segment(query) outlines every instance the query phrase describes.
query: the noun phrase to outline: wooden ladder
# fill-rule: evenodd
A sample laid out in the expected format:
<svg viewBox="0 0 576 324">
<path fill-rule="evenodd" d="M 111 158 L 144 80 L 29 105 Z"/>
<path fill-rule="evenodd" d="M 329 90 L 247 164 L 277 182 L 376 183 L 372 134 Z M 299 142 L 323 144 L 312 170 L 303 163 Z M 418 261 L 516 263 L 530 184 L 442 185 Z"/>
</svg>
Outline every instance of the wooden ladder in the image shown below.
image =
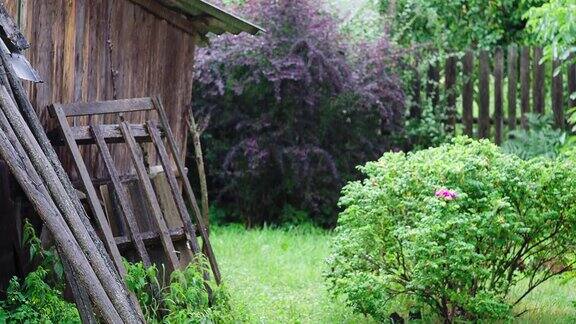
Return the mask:
<svg viewBox="0 0 576 324">
<path fill-rule="evenodd" d="M 174 236 L 179 236 L 174 230 L 168 228 L 161 206 L 144 162 L 145 156 L 139 143 L 152 143 L 165 174 L 173 201 L 182 224 L 188 247 L 195 256 L 203 253 L 209 262 L 216 284 L 221 284 L 221 276 L 205 224 L 189 180 L 182 156 L 170 127 L 166 112 L 159 97 L 143 98 L 96 102 L 88 103 L 54 104 L 49 107 L 49 112 L 56 120 L 59 127 L 58 137 L 52 139 L 55 144 L 65 145 L 70 152 L 90 208 L 103 237 L 104 243 L 117 269 L 122 277 L 127 273 L 122 263 L 119 246 L 127 241 L 114 237 L 111 227 L 81 153 L 79 145 L 90 145 L 95 144 L 109 178 L 109 183 L 116 194 L 118 206 L 131 242 L 134 246 L 141 261 L 148 266 L 152 264 L 145 243 L 158 237 L 161 242 L 170 272 L 181 267 L 173 241 Z M 158 236 L 150 233 L 141 233 L 138 226 L 136 213 L 120 174 L 114 162 L 108 144 L 123 143 L 127 146 L 131 161 L 136 173 L 135 177 L 143 193 L 143 200 L 150 211 Z M 71 126 L 67 119 L 82 116 L 111 115 L 118 114 L 118 124 L 106 124 L 83 126 Z M 157 113 L 158 121 L 150 119 L 143 124 L 130 124 L 124 120 L 124 114 L 139 111 L 152 111 Z M 186 199 L 193 211 L 195 223 L 193 222 L 185 202 Z M 177 172 L 182 183 L 182 191 L 171 162 L 174 161 Z M 202 238 L 202 249 L 198 243 L 197 236 Z M 209 280 L 209 274 L 205 272 L 205 278 Z M 167 145 L 163 144 L 166 138 Z"/>
</svg>

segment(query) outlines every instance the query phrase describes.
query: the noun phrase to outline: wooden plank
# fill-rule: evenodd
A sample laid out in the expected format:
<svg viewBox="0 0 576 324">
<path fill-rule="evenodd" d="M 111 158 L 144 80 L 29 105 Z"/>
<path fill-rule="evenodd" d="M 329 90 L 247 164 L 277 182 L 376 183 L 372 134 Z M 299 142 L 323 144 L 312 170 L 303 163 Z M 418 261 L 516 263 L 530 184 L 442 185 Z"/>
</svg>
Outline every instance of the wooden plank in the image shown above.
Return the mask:
<svg viewBox="0 0 576 324">
<path fill-rule="evenodd" d="M 536 47 L 534 48 L 533 67 L 533 79 L 534 79 L 532 92 L 533 100 L 533 109 L 534 113 L 543 114 L 544 110 L 545 86 L 545 65 L 540 62 L 542 60 L 543 52 L 542 48 Z"/>
<path fill-rule="evenodd" d="M 156 125 L 154 122 L 150 121 L 147 124 L 148 130 L 151 136 L 153 143 L 157 150 L 158 155 L 165 172 L 167 180 L 179 214 L 184 226 L 190 244 L 193 252 L 196 254 L 200 253 L 200 249 L 196 237 L 196 229 L 192 222 L 185 203 L 175 175 L 173 171 L 169 157 Z"/>
<path fill-rule="evenodd" d="M 91 179 L 79 149 L 71 134 L 69 125 L 61 105 L 55 104 L 50 107 L 56 118 L 63 136 L 66 142 L 66 146 L 72 155 L 75 167 L 82 181 L 83 188 L 87 195 L 88 199 L 88 203 L 95 218 L 97 224 L 103 236 L 103 242 L 111 257 L 117 270 L 123 278 L 126 273 L 120 253 L 115 243 L 113 235 L 108 223 L 104 212 L 98 198 L 94 185 L 92 184 Z"/>
<path fill-rule="evenodd" d="M 569 108 L 573 108 L 576 107 L 576 63 L 572 63 L 574 64 L 569 64 L 568 69 L 568 93 L 570 97 L 569 102 Z M 573 53 L 570 57 L 569 60 L 571 62 L 576 62 L 576 54 Z"/>
<path fill-rule="evenodd" d="M 528 127 L 526 115 L 531 112 L 530 106 L 530 48 L 528 47 L 524 47 L 521 49 L 520 66 L 520 73 L 521 109 L 521 115 L 522 127 L 527 130 Z"/>
<path fill-rule="evenodd" d="M 140 233 L 142 239 L 145 245 L 161 244 L 161 237 L 157 231 L 148 231 Z M 173 228 L 169 229 L 171 240 L 174 242 L 183 240 L 187 240 L 187 236 L 185 230 L 182 228 Z M 127 235 L 115 237 L 116 243 L 122 251 L 123 250 L 129 248 L 134 244 L 132 238 Z"/>
<path fill-rule="evenodd" d="M 563 129 L 565 125 L 564 114 L 563 88 L 563 75 L 561 70 L 557 75 L 553 76 L 556 69 L 561 69 L 561 62 L 558 60 L 554 60 L 552 69 L 553 73 L 552 84 L 551 83 L 552 88 L 551 92 L 552 96 L 552 107 L 554 118 L 554 124 L 556 128 Z"/>
<path fill-rule="evenodd" d="M 119 113 L 153 110 L 153 106 L 151 98 L 138 98 L 136 99 L 126 99 L 107 101 L 100 101 L 87 103 L 60 104 L 67 117 L 86 116 Z"/>
<path fill-rule="evenodd" d="M 457 66 L 457 61 L 455 56 L 451 56 L 446 59 L 445 68 L 445 85 L 446 107 L 446 121 L 445 128 L 446 132 L 450 134 L 455 132 L 456 127 L 456 92 Z"/>
<path fill-rule="evenodd" d="M 112 181 L 111 182 L 115 192 L 118 197 L 118 203 L 129 233 L 136 247 L 139 256 L 145 266 L 150 266 L 151 262 L 145 246 L 140 234 L 140 231 L 137 224 L 133 208 L 130 203 L 127 192 L 119 177 L 110 152 L 104 139 L 103 134 L 99 126 L 95 125 L 92 128 L 92 132 L 104 163 L 106 169 Z"/>
<path fill-rule="evenodd" d="M 203 251 L 205 251 L 217 284 L 221 284 L 221 274 L 211 245 L 206 227 L 190 182 L 187 176 L 187 172 L 182 159 L 181 154 L 176 143 L 175 138 L 170 127 L 168 118 L 160 98 L 156 97 L 153 99 L 161 124 L 165 131 L 167 141 L 173 158 L 184 185 L 184 191 L 190 205 L 193 209 L 196 221 L 197 228 L 199 229 L 203 242 Z"/>
<path fill-rule="evenodd" d="M 490 134 L 490 95 L 489 84 L 490 68 L 489 55 L 487 51 L 483 50 L 480 54 L 479 61 L 480 66 L 479 77 L 479 115 L 478 136 L 481 138 L 489 138 Z"/>
<path fill-rule="evenodd" d="M 495 55 L 494 72 L 494 110 L 495 132 L 495 142 L 498 146 L 502 143 L 503 137 L 503 84 L 504 62 L 504 55 L 502 49 L 498 48 Z"/>
<path fill-rule="evenodd" d="M 412 104 L 410 108 L 410 115 L 409 115 L 411 119 L 421 119 L 422 115 L 422 106 L 421 89 L 422 85 L 420 72 L 415 67 L 412 72 L 414 79 L 412 82 Z"/>
<path fill-rule="evenodd" d="M 513 46 L 508 46 L 508 62 L 507 66 L 508 82 L 508 90 L 507 94 L 508 102 L 508 125 L 510 130 L 514 130 L 516 128 L 517 104 L 517 96 L 518 66 L 517 68 L 518 60 L 518 52 L 517 47 Z"/>
<path fill-rule="evenodd" d="M 463 74 L 464 82 L 462 95 L 463 107 L 463 111 L 462 116 L 464 127 L 464 134 L 468 136 L 473 136 L 473 106 L 474 84 L 473 76 L 474 64 L 474 57 L 472 52 L 468 51 L 465 55 L 463 59 Z"/>
<path fill-rule="evenodd" d="M 172 241 L 158 201 L 157 199 L 143 160 L 143 154 L 141 149 L 136 142 L 129 126 L 126 122 L 122 122 L 120 125 L 126 143 L 129 150 L 131 159 L 135 168 L 144 192 L 144 200 L 152 212 L 154 221 L 161 236 L 161 239 L 165 254 L 169 263 L 167 266 L 170 272 L 177 269 L 179 262 L 175 252 L 176 252 Z"/>
<path fill-rule="evenodd" d="M 74 140 L 80 145 L 96 144 L 96 143 L 91 131 L 91 126 L 77 126 L 75 127 L 70 127 L 71 135 Z M 122 133 L 119 125 L 109 124 L 98 125 L 106 143 L 123 143 L 123 138 Z M 130 124 L 130 127 L 134 135 L 135 139 L 138 143 L 152 141 L 144 124 Z M 60 145 L 64 144 L 64 139 L 55 135 L 57 134 L 50 134 L 52 138 L 51 139 L 54 145 Z"/>
<path fill-rule="evenodd" d="M 128 232 L 126 231 L 127 225 L 126 225 L 123 217 L 119 217 L 120 212 L 117 207 L 117 198 L 114 193 L 109 187 L 111 181 L 106 182 L 108 183 L 99 186 L 100 195 L 102 199 L 102 204 L 112 231 L 115 237 L 119 235 L 123 235 Z"/>
</svg>

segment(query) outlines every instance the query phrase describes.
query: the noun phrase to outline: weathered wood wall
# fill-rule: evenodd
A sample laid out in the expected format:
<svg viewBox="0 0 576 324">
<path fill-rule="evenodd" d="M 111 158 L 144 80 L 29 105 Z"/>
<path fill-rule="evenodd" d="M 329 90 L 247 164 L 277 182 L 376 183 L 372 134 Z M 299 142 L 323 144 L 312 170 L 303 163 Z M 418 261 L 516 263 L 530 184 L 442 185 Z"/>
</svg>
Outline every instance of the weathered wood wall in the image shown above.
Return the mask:
<svg viewBox="0 0 576 324">
<path fill-rule="evenodd" d="M 7 7 L 17 18 L 24 33 L 32 45 L 26 54 L 46 83 L 28 86 L 30 97 L 48 130 L 54 128 L 54 123 L 47 113 L 46 106 L 54 102 L 68 103 L 72 102 L 117 99 L 160 95 L 168 112 L 171 125 L 183 152 L 186 144 L 187 129 L 185 121 L 186 110 L 191 100 L 195 45 L 193 37 L 172 26 L 127 0 L 4 0 Z M 85 159 L 95 174 L 101 174 L 100 160 L 96 156 L 94 149 L 88 148 L 84 153 Z M 142 122 L 146 117 L 143 112 L 125 116 L 127 121 Z M 113 148 L 116 161 L 121 162 L 125 156 L 123 146 Z M 63 163 L 71 173 L 75 171 L 67 154 L 62 154 Z M 73 123 L 80 124 L 103 121 L 78 118 Z M 112 116 L 103 122 L 117 123 L 117 118 Z M 125 165 L 129 165 L 129 159 L 125 158 Z"/>
</svg>

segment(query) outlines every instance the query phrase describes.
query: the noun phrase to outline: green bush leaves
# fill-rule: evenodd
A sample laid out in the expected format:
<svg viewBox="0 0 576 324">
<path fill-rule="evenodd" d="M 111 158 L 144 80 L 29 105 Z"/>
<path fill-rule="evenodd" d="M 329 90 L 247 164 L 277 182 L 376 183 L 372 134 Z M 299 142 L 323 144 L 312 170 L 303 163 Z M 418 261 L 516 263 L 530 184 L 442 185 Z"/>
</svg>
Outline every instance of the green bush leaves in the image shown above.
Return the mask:
<svg viewBox="0 0 576 324">
<path fill-rule="evenodd" d="M 350 305 L 358 312 L 372 315 L 376 319 L 385 320 L 391 312 L 405 313 L 414 306 L 428 313 L 434 313 L 451 322 L 455 320 L 508 319 L 515 315 L 515 306 L 538 285 L 555 276 L 571 271 L 574 260 L 572 252 L 576 246 L 575 216 L 576 186 L 576 166 L 569 160 L 536 160 L 524 161 L 514 156 L 505 154 L 489 141 L 476 141 L 461 137 L 443 146 L 414 153 L 387 153 L 379 160 L 361 168 L 367 177 L 363 182 L 351 182 L 344 190 L 340 203 L 344 210 L 340 216 L 333 252 L 328 261 L 329 270 L 326 274 L 332 293 L 346 296 Z M 511 296 L 510 292 L 521 280 L 527 288 L 517 296 Z"/>
</svg>

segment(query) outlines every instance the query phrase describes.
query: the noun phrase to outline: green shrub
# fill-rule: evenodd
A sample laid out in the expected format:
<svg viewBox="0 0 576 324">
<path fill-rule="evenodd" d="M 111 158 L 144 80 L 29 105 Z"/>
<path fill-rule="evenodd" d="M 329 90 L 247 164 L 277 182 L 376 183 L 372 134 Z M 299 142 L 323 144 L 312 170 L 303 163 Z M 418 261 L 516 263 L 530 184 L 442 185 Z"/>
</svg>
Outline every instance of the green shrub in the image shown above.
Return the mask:
<svg viewBox="0 0 576 324">
<path fill-rule="evenodd" d="M 27 275 L 22 284 L 17 277 L 12 278 L 7 289 L 7 296 L 6 300 L 0 302 L 0 323 L 80 323 L 80 318 L 75 305 L 64 300 L 61 290 L 53 288 L 46 282 L 46 278 L 49 272 L 39 266 L 36 270 Z"/>
<path fill-rule="evenodd" d="M 340 217 L 332 254 L 328 261 L 329 269 L 326 274 L 330 290 L 337 295 L 343 295 L 354 310 L 384 321 L 392 311 L 405 314 L 410 307 L 417 307 L 424 312 L 437 314 L 446 321 L 509 319 L 518 313 L 514 307 L 537 286 L 551 278 L 572 270 L 573 252 L 576 246 L 576 165 L 570 161 L 536 160 L 525 161 L 504 153 L 488 141 L 476 141 L 460 137 L 449 144 L 415 153 L 387 153 L 377 162 L 369 163 L 360 169 L 368 176 L 363 182 L 352 182 L 345 187 L 340 203 L 345 208 Z M 523 289 L 518 296 L 510 296 L 511 288 Z"/>
<path fill-rule="evenodd" d="M 39 266 L 22 280 L 16 277 L 12 278 L 9 283 L 6 300 L 0 302 L 0 323 L 80 323 L 79 314 L 74 304 L 67 302 L 64 298 L 63 293 L 65 286 L 63 267 L 57 253 L 53 249 L 43 250 L 40 240 L 37 236 L 32 225 L 26 221 L 24 225 L 23 238 L 25 245 L 29 246 L 31 259 L 38 262 Z"/>
<path fill-rule="evenodd" d="M 141 263 L 134 264 L 126 263 L 127 272 L 126 281 L 128 288 L 135 293 L 145 316 L 147 323 L 232 323 L 245 321 L 245 312 L 232 306 L 228 292 L 224 286 L 215 286 L 205 282 L 202 272 L 198 268 L 196 264 L 191 264 L 183 270 L 174 270 L 167 283 L 163 277 L 164 273 L 160 273 L 156 266 L 146 267 Z M 213 293 L 210 297 L 208 290 Z"/>
</svg>

